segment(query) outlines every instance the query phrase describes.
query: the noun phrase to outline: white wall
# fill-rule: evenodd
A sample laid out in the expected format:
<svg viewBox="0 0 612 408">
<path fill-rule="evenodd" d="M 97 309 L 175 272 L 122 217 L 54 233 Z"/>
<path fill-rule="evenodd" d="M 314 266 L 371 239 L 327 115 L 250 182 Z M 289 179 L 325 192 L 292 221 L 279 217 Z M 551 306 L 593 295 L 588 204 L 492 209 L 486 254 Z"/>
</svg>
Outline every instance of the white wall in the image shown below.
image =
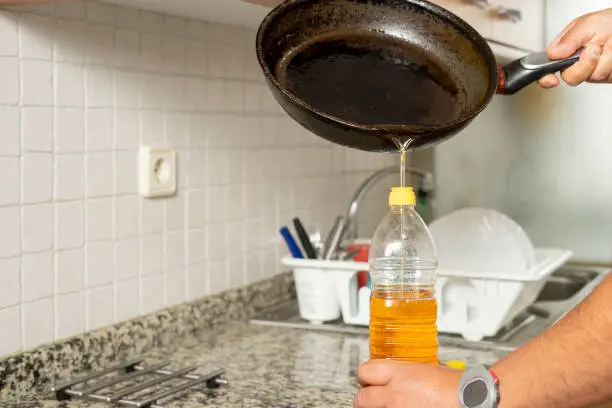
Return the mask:
<svg viewBox="0 0 612 408">
<path fill-rule="evenodd" d="M 522 225 L 537 245 L 562 247 L 574 250 L 576 260 L 601 263 L 612 263 L 612 132 L 608 119 L 612 103 L 612 88 L 607 85 L 584 85 L 577 88 L 562 87 L 552 91 L 545 91 L 533 86 L 514 96 L 496 97 L 491 105 L 463 134 L 439 147 L 436 152 L 436 169 L 439 186 L 438 203 L 441 214 L 469 205 L 486 206 L 504 211 Z M 548 2 L 548 42 L 552 40 L 572 19 L 588 12 L 610 7 L 609 0 L 560 2 L 552 0 Z"/>
<path fill-rule="evenodd" d="M 327 144 L 293 124 L 271 99 L 254 58 L 254 32 L 171 17 L 96 2 L 76 0 L 53 5 L 0 9 L 0 169 L 3 187 L 0 193 L 0 356 L 110 324 L 165 307 L 255 281 L 281 271 L 277 259 L 286 251 L 278 238 L 278 228 L 299 214 L 305 223 L 327 232 L 332 218 L 345 210 L 356 183 L 389 161 L 389 157 L 359 153 Z M 146 200 L 137 195 L 137 150 L 140 145 L 170 146 L 178 150 L 180 189 L 177 197 L 163 200 Z"/>
</svg>

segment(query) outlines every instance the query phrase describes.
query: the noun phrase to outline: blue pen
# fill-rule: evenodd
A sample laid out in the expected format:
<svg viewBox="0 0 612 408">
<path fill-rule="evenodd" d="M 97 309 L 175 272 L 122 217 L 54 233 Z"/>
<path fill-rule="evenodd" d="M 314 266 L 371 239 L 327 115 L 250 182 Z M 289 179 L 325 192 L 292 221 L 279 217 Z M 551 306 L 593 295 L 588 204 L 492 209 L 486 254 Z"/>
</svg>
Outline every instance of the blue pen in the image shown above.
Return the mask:
<svg viewBox="0 0 612 408">
<path fill-rule="evenodd" d="M 287 227 L 283 227 L 279 230 L 284 239 L 289 249 L 289 250 L 294 258 L 299 258 L 303 259 L 304 257 L 301 250 L 300 249 Z"/>
</svg>

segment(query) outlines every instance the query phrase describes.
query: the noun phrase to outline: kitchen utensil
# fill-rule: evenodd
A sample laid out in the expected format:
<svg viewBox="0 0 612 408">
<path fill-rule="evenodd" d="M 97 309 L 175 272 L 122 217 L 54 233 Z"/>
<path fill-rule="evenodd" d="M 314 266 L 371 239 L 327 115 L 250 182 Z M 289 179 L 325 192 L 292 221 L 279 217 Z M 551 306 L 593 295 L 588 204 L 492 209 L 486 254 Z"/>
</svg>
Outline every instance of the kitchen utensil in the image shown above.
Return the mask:
<svg viewBox="0 0 612 408">
<path fill-rule="evenodd" d="M 316 259 L 317 257 L 316 251 L 311 242 L 309 236 L 299 218 L 293 218 L 293 223 L 301 243 L 302 247 L 308 258 L 312 259 Z"/>
<path fill-rule="evenodd" d="M 313 133 L 334 143 L 368 151 L 398 152 L 398 143 L 410 142 L 409 149 L 432 146 L 453 136 L 467 126 L 488 104 L 495 94 L 513 94 L 548 73 L 558 72 L 579 60 L 579 54 L 563 60 L 550 61 L 545 53 L 532 54 L 503 67 L 497 66 L 494 54 L 484 38 L 464 21 L 444 8 L 424 0 L 287 0 L 272 10 L 260 25 L 256 42 L 258 60 L 272 94 L 285 111 L 295 120 Z"/>
<path fill-rule="evenodd" d="M 331 260 L 336 252 L 345 234 L 346 230 L 346 220 L 342 217 L 338 217 L 328 237 L 328 241 L 326 241 L 326 245 L 324 249 L 323 260 Z"/>
<path fill-rule="evenodd" d="M 287 245 L 289 250 L 294 258 L 304 258 L 304 257 L 299 247 L 287 227 L 283 227 L 279 230 L 284 239 Z"/>
<path fill-rule="evenodd" d="M 286 257 L 281 260 L 282 265 L 292 268 L 295 284 L 300 316 L 302 319 L 307 320 L 314 324 L 319 324 L 338 319 L 341 315 L 340 303 L 336 293 L 336 287 L 333 283 L 334 276 L 333 271 L 330 266 L 336 267 L 340 264 L 350 267 L 351 263 L 335 261 L 327 261 L 308 259 L 298 259 L 294 257 Z"/>
</svg>

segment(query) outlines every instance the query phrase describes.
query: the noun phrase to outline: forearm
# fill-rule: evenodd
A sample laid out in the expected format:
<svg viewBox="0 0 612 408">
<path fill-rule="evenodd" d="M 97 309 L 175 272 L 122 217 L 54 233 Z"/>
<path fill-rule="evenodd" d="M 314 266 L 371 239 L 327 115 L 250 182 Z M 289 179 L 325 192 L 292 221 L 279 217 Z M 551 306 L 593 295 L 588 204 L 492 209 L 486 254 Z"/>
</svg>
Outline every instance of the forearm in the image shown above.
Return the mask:
<svg viewBox="0 0 612 408">
<path fill-rule="evenodd" d="M 554 327 L 525 346 L 494 365 L 493 370 L 500 378 L 501 408 L 531 408 L 535 407 L 568 408 L 583 408 L 612 399 L 612 277 L 608 277 L 582 304 L 579 305 Z"/>
</svg>

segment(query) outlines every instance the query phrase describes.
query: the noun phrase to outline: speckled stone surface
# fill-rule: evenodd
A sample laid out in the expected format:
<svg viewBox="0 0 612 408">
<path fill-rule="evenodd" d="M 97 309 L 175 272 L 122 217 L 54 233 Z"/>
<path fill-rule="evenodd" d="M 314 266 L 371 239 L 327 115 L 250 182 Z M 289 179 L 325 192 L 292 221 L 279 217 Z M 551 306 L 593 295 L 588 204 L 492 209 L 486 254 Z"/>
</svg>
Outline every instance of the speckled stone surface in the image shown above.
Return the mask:
<svg viewBox="0 0 612 408">
<path fill-rule="evenodd" d="M 190 336 L 177 338 L 175 342 L 148 350 L 144 355 L 148 363 L 169 359 L 173 361 L 173 369 L 195 364 L 202 367 L 196 372 L 202 374 L 220 368 L 227 369 L 226 379 L 230 382 L 216 390 L 195 390 L 177 399 L 163 401 L 163 406 L 169 408 L 179 407 L 256 408 L 323 408 L 350 407 L 358 388 L 356 377 L 357 367 L 369 357 L 367 336 L 349 335 L 284 328 L 255 326 L 243 321 L 225 324 L 214 332 L 206 330 L 194 333 Z M 102 403 L 84 402 L 80 400 L 60 403 L 53 401 L 52 397 L 40 393 L 34 397 L 23 396 L 20 402 L 34 408 L 67 407 L 104 408 L 109 407 Z M 441 349 L 440 354 L 443 359 L 474 357 L 478 352 L 455 349 Z M 484 362 L 493 357 L 482 352 L 479 358 Z"/>
<path fill-rule="evenodd" d="M 66 379 L 77 373 L 93 370 L 108 366 L 114 362 L 121 361 L 146 354 L 151 349 L 175 344 L 179 339 L 193 337 L 197 331 L 199 339 L 226 322 L 244 319 L 279 302 L 296 297 L 291 273 L 287 273 L 244 287 L 177 306 L 64 341 L 40 347 L 36 349 L 12 356 L 0 361 L 0 401 L 10 399 L 49 387 L 51 383 L 61 379 Z"/>
</svg>

